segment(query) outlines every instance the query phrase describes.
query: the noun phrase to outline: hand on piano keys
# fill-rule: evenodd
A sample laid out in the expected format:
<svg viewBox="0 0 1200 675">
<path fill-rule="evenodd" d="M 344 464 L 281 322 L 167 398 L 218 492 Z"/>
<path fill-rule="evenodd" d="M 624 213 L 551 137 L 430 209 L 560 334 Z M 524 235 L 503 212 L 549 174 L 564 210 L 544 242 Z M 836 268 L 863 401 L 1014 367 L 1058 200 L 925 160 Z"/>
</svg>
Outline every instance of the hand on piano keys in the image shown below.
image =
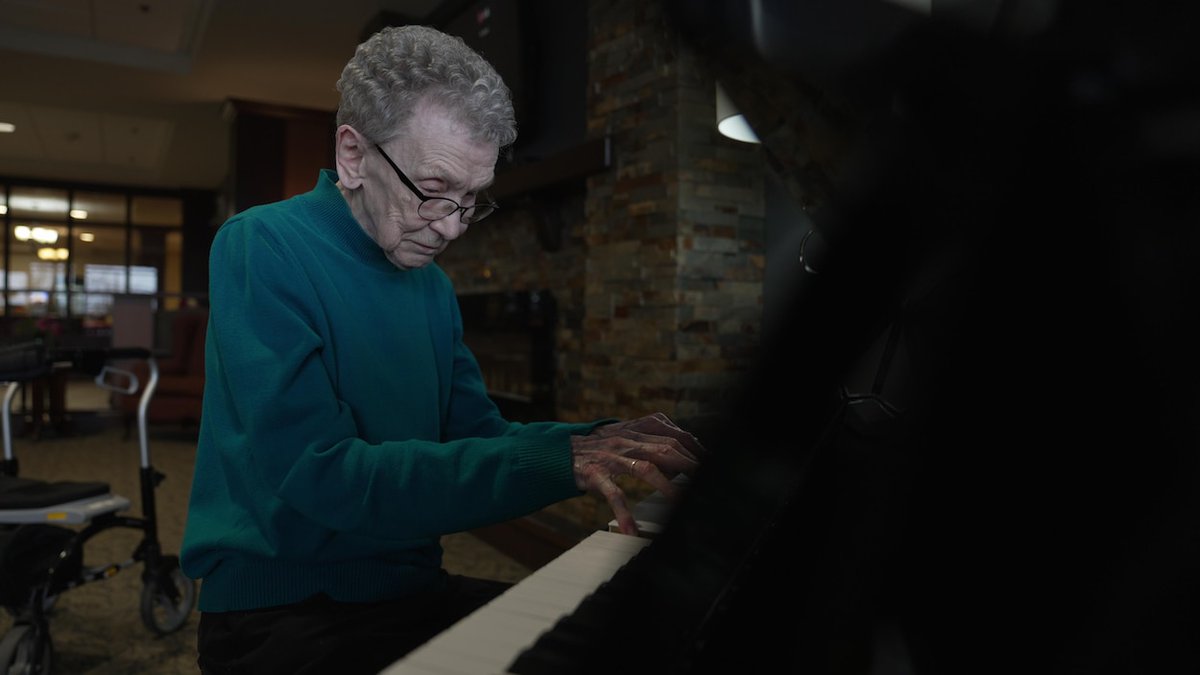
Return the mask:
<svg viewBox="0 0 1200 675">
<path fill-rule="evenodd" d="M 674 477 L 693 474 L 707 451 L 694 435 L 680 428 L 667 415 L 657 413 L 638 418 L 599 426 L 586 436 L 571 436 L 571 449 L 576 483 L 579 489 L 603 498 L 611 508 L 620 532 L 637 535 L 636 522 L 628 506 L 626 493 L 616 479 L 622 476 L 628 476 L 647 484 L 667 497 L 674 497 L 678 487 L 671 482 Z"/>
<path fill-rule="evenodd" d="M 644 499 L 634 506 L 631 512 L 637 527 L 637 532 L 640 537 L 652 538 L 660 532 L 668 519 L 672 506 L 682 493 L 689 481 L 687 476 L 680 474 L 671 481 L 676 488 L 674 497 L 669 497 L 661 492 L 655 492 Z M 609 532 L 621 532 L 617 518 L 613 518 L 608 524 Z"/>
</svg>

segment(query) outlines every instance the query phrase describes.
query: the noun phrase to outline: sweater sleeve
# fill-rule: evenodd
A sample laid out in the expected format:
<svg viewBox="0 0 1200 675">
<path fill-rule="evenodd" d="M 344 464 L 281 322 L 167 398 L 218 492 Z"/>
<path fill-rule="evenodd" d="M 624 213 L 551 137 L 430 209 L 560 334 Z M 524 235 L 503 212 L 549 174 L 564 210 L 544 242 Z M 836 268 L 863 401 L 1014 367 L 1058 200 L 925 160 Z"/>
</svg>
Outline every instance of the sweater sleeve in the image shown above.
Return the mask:
<svg viewBox="0 0 1200 675">
<path fill-rule="evenodd" d="M 549 423 L 528 429 L 508 425 L 476 398 L 478 368 L 467 352 L 458 353 L 455 364 L 454 410 L 446 439 L 394 439 L 371 444 L 360 438 L 352 408 L 339 397 L 324 335 L 329 335 L 314 284 L 285 242 L 250 219 L 221 229 L 212 249 L 209 367 L 212 393 L 204 402 L 209 434 L 220 433 L 220 461 L 198 465 L 197 472 L 218 472 L 231 499 L 249 510 L 234 517 L 248 519 L 263 535 L 264 555 L 305 555 L 327 545 L 331 531 L 373 539 L 418 540 L 512 518 L 576 495 L 567 437 L 579 427 Z M 203 493 L 193 504 L 205 504 Z"/>
</svg>

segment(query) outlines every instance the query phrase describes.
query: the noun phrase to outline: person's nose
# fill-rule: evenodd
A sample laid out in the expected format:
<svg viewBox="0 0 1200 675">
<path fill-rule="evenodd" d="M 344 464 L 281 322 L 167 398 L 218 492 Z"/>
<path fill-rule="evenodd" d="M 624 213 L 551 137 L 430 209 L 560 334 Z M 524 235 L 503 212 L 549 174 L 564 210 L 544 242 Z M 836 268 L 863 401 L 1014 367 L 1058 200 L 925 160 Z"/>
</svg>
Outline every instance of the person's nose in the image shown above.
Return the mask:
<svg viewBox="0 0 1200 675">
<path fill-rule="evenodd" d="M 464 234 L 468 227 L 461 219 L 461 211 L 455 211 L 444 217 L 434 221 L 430 221 L 430 227 L 441 236 L 444 241 L 452 241 Z"/>
</svg>

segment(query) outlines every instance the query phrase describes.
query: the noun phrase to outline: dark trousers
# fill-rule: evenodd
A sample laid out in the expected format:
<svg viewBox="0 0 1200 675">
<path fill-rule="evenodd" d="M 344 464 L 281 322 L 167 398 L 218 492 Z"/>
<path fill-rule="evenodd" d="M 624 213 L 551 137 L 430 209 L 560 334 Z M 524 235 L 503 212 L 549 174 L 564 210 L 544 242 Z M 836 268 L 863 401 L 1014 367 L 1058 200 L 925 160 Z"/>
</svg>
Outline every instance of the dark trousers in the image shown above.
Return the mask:
<svg viewBox="0 0 1200 675">
<path fill-rule="evenodd" d="M 198 631 L 198 664 L 203 675 L 305 675 L 309 674 L 374 675 L 511 587 L 509 583 L 451 575 L 445 593 L 425 594 L 400 600 L 374 603 L 342 603 L 320 594 L 297 604 L 246 611 L 201 613 Z"/>
</svg>

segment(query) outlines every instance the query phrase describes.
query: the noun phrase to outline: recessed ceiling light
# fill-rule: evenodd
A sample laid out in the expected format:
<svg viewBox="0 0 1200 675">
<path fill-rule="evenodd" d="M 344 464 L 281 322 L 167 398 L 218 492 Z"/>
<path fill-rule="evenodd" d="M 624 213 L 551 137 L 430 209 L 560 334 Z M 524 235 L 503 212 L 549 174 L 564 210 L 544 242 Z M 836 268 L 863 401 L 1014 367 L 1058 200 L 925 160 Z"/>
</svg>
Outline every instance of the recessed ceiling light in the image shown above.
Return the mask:
<svg viewBox="0 0 1200 675">
<path fill-rule="evenodd" d="M 80 220 L 88 218 L 88 211 L 81 209 L 71 209 L 69 212 L 69 216 L 73 219 L 77 219 Z"/>
<path fill-rule="evenodd" d="M 0 122 L 0 133 L 14 133 L 16 128 L 15 124 L 6 122 Z"/>
</svg>

